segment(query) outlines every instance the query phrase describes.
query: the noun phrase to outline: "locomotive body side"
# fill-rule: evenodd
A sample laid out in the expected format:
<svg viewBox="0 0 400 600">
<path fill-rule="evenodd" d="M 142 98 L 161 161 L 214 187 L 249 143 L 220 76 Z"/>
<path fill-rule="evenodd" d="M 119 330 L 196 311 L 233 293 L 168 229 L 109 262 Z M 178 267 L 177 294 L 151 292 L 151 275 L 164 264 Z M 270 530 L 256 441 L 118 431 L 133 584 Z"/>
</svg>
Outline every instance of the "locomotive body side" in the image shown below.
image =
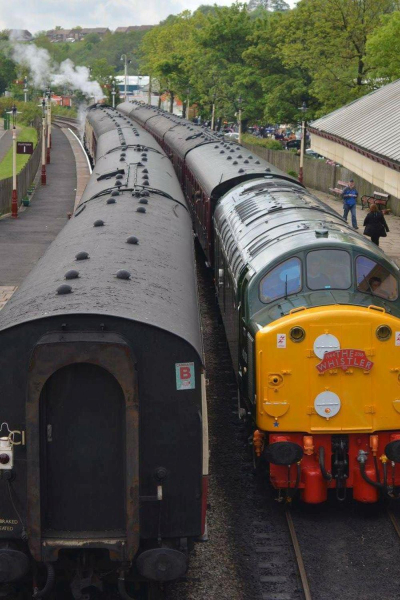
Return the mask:
<svg viewBox="0 0 400 600">
<path fill-rule="evenodd" d="M 70 573 L 78 587 L 83 553 L 90 560 L 96 575 L 121 571 L 122 577 L 161 581 L 179 577 L 186 571 L 188 550 L 195 539 L 204 534 L 208 467 L 207 422 L 204 372 L 190 216 L 169 161 L 151 137 L 107 107 L 90 109 L 88 117 L 98 152 L 96 167 L 75 214 L 0 314 L 0 362 L 2 369 L 2 443 L 11 460 L 0 465 L 3 525 L 0 529 L 0 582 L 10 583 L 26 579 L 31 560 L 55 566 L 57 572 Z M 118 115 L 117 128 L 107 127 Z"/>
</svg>

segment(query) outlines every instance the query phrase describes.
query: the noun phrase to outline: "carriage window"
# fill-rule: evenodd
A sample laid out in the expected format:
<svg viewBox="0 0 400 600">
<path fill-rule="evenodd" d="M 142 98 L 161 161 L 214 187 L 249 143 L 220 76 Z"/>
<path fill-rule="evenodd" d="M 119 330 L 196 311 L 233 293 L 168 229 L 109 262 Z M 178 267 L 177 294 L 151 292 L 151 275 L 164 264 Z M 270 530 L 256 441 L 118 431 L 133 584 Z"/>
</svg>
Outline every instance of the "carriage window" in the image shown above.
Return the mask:
<svg viewBox="0 0 400 600">
<path fill-rule="evenodd" d="M 386 268 L 372 260 L 364 256 L 359 256 L 356 260 L 356 268 L 357 286 L 358 290 L 367 293 L 392 301 L 397 299 L 398 295 L 398 287 L 397 282 L 394 276 L 390 274 Z"/>
<path fill-rule="evenodd" d="M 285 297 L 290 294 L 293 294 L 299 292 L 302 286 L 301 275 L 301 261 L 297 258 L 291 258 L 271 270 L 262 280 L 260 284 L 260 298 L 263 303 L 268 303 L 278 298 Z"/>
<path fill-rule="evenodd" d="M 307 285 L 310 290 L 339 289 L 348 289 L 351 284 L 351 261 L 350 256 L 346 251 L 340 250 L 327 249 L 309 252 L 307 256 Z"/>
</svg>

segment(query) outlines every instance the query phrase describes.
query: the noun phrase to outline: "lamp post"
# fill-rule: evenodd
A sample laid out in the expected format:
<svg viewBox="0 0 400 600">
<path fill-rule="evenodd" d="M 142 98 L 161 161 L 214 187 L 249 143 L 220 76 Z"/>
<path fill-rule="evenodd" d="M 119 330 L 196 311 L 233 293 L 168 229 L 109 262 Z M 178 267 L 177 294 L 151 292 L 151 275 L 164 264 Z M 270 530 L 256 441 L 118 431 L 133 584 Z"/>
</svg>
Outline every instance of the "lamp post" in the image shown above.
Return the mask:
<svg viewBox="0 0 400 600">
<path fill-rule="evenodd" d="M 47 107 L 47 150 L 46 163 L 48 164 L 50 163 L 50 159 L 51 137 L 51 92 L 50 88 L 46 91 Z"/>
<path fill-rule="evenodd" d="M 129 59 L 129 62 L 126 54 L 123 54 L 121 57 L 121 61 L 124 61 L 124 69 L 125 83 L 124 90 L 125 94 L 124 96 L 124 100 L 127 101 L 127 81 L 128 73 L 127 75 L 128 63 L 132 62 Z"/>
<path fill-rule="evenodd" d="M 300 155 L 300 159 L 299 174 L 298 179 L 300 183 L 303 183 L 304 156 L 305 146 L 305 139 L 306 127 L 305 114 L 307 110 L 306 102 L 304 101 L 301 108 L 298 110 L 302 110 L 303 116 L 301 130 L 301 140 Z"/>
<path fill-rule="evenodd" d="M 41 182 L 42 185 L 46 185 L 46 102 L 43 97 L 42 104 L 42 159 Z"/>
<path fill-rule="evenodd" d="M 149 78 L 148 95 L 148 104 L 151 105 L 152 103 L 151 97 L 152 93 L 152 77 L 150 74 Z"/>
<path fill-rule="evenodd" d="M 18 218 L 18 208 L 17 185 L 17 172 L 16 161 L 17 139 L 16 123 L 17 113 L 17 109 L 14 103 L 12 107 L 12 112 L 13 132 L 12 136 L 13 158 L 13 181 L 12 200 L 11 204 L 12 214 L 12 218 Z"/>
<path fill-rule="evenodd" d="M 28 91 L 27 82 L 27 77 L 25 77 L 24 80 L 24 90 L 23 88 L 24 96 L 24 101 L 26 104 L 27 100 L 27 95 Z"/>
<path fill-rule="evenodd" d="M 189 121 L 190 119 L 189 115 L 190 103 L 190 88 L 187 88 L 186 92 L 187 96 L 186 109 L 186 117 Z"/>
<path fill-rule="evenodd" d="M 140 75 L 138 75 L 138 94 L 140 97 L 141 93 L 141 84 L 142 76 Z"/>
<path fill-rule="evenodd" d="M 238 142 L 241 146 L 242 140 L 242 103 L 243 101 L 241 97 L 239 95 L 239 97 L 237 100 L 239 108 L 238 113 L 238 118 L 239 124 L 238 122 L 239 128 L 239 135 Z"/>
<path fill-rule="evenodd" d="M 113 83 L 112 92 L 111 90 L 112 98 L 112 107 L 115 108 L 115 97 L 116 93 L 115 86 Z"/>
<path fill-rule="evenodd" d="M 214 130 L 215 120 L 215 109 L 216 97 L 216 93 L 214 93 L 213 96 L 212 112 L 211 125 L 211 130 Z"/>
</svg>

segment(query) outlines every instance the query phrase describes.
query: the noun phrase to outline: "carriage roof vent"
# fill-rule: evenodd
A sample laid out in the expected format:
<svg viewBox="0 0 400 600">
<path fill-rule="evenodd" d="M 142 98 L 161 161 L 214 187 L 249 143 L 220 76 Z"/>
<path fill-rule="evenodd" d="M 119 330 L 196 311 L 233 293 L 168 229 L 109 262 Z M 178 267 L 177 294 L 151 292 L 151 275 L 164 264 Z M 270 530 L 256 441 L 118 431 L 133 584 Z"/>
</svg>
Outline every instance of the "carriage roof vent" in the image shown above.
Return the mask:
<svg viewBox="0 0 400 600">
<path fill-rule="evenodd" d="M 93 226 L 95 227 L 99 227 L 104 226 L 104 221 L 100 219 L 99 219 L 95 221 Z"/>
<path fill-rule="evenodd" d="M 139 240 L 138 239 L 136 236 L 130 236 L 129 238 L 128 236 L 127 243 L 130 244 L 137 245 Z"/>
<path fill-rule="evenodd" d="M 144 204 L 144 205 L 148 204 L 148 200 L 144 198 L 142 198 L 139 200 L 139 204 Z"/>
<path fill-rule="evenodd" d="M 60 295 L 68 294 L 72 292 L 72 288 L 71 286 L 66 284 L 63 284 L 57 288 L 57 294 Z"/>
<path fill-rule="evenodd" d="M 108 198 L 106 204 L 115 204 L 116 202 L 117 201 L 113 198 L 109 198 L 109 200 Z"/>
<path fill-rule="evenodd" d="M 122 269 L 118 271 L 116 275 L 117 278 L 125 280 L 129 280 L 131 275 L 129 271 Z"/>
<path fill-rule="evenodd" d="M 146 213 L 146 208 L 145 208 L 142 206 L 141 206 L 137 208 L 136 212 L 141 213 Z"/>
<path fill-rule="evenodd" d="M 329 235 L 329 231 L 326 229 L 316 229 L 315 232 L 315 236 L 318 238 L 322 237 L 327 238 Z"/>
<path fill-rule="evenodd" d="M 78 253 L 77 253 L 75 257 L 77 261 L 89 259 L 89 254 L 87 252 L 83 251 L 82 251 Z"/>
<path fill-rule="evenodd" d="M 79 272 L 76 270 L 69 270 L 65 275 L 65 279 L 67 279 L 67 280 L 79 278 Z"/>
</svg>

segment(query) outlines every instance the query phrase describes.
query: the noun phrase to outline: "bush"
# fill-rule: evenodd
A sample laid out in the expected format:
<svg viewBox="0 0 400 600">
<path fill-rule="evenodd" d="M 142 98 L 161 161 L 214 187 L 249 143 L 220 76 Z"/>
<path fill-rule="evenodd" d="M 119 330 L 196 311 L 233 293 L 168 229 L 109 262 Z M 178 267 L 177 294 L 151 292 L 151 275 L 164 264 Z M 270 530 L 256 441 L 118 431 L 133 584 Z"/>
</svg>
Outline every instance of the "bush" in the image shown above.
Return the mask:
<svg viewBox="0 0 400 600">
<path fill-rule="evenodd" d="M 286 173 L 290 176 L 297 179 L 298 177 L 298 173 L 296 171 L 290 170 Z"/>
<path fill-rule="evenodd" d="M 259 138 L 248 134 L 244 134 L 243 137 L 243 142 L 257 146 L 273 150 L 284 150 L 280 142 L 276 140 L 270 139 Z"/>
</svg>

